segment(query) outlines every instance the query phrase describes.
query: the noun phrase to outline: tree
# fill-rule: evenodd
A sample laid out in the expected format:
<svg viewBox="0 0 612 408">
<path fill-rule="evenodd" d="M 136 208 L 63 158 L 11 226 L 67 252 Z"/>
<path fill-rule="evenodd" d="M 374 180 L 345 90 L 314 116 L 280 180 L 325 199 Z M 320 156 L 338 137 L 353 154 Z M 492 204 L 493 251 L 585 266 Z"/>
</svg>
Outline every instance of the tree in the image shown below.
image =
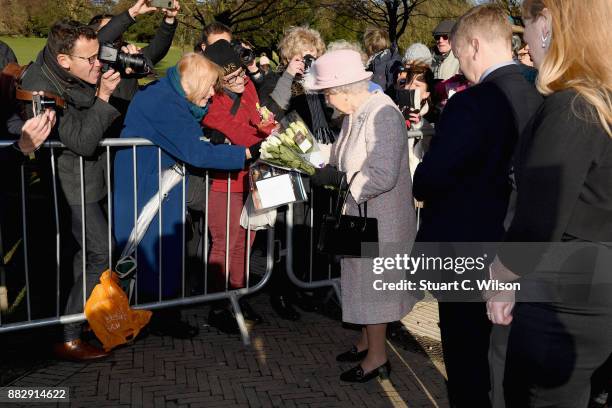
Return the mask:
<svg viewBox="0 0 612 408">
<path fill-rule="evenodd" d="M 391 42 L 395 42 L 404 34 L 411 16 L 417 7 L 425 3 L 427 0 L 341 0 L 339 1 L 327 1 L 323 2 L 323 6 L 331 9 L 337 10 L 338 14 L 362 20 L 372 26 L 387 29 Z"/>
<path fill-rule="evenodd" d="M 447 19 L 455 20 L 473 6 L 472 2 L 468 0 L 429 0 L 418 8 L 414 11 L 404 37 L 399 41 L 400 47 L 405 48 L 411 44 L 416 42 L 420 42 L 430 46 L 434 46 L 434 40 L 432 34 L 433 28 L 441 21 Z"/>
<path fill-rule="evenodd" d="M 414 34 L 415 32 L 412 22 L 414 18 L 421 17 L 420 25 L 432 25 L 425 30 L 430 30 L 440 19 L 457 17 L 470 7 L 469 0 L 342 0 L 338 1 L 324 0 L 321 4 L 327 8 L 333 10 L 340 16 L 363 22 L 371 26 L 386 29 L 392 42 L 401 42 L 402 36 L 406 33 Z M 363 24 L 357 24 L 352 26 L 363 31 Z"/>
<path fill-rule="evenodd" d="M 232 29 L 234 36 L 250 42 L 262 48 L 274 48 L 282 36 L 286 27 L 312 21 L 315 13 L 314 1 L 286 0 L 215 0 L 203 2 L 196 0 L 185 0 L 181 3 L 185 14 L 181 22 L 192 29 L 199 31 L 207 24 L 213 21 L 218 21 L 227 25 Z"/>
</svg>

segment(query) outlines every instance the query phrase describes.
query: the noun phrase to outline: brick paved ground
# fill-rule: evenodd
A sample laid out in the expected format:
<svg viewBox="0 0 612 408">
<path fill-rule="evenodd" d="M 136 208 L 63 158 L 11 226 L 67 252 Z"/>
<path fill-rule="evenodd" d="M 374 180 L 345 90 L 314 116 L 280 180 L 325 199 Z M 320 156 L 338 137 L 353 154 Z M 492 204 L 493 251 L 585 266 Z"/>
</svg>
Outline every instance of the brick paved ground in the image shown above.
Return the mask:
<svg viewBox="0 0 612 408">
<path fill-rule="evenodd" d="M 356 385 L 340 383 L 338 376 L 344 370 L 350 368 L 351 364 L 339 365 L 335 361 L 335 354 L 346 350 L 358 333 L 344 328 L 339 322 L 316 313 L 304 313 L 301 322 L 288 322 L 275 317 L 264 293 L 250 302 L 265 315 L 266 321 L 251 330 L 252 347 L 245 348 L 238 336 L 225 335 L 206 325 L 207 305 L 184 310 L 184 317 L 201 328 L 199 335 L 189 341 L 150 335 L 129 346 L 117 350 L 105 361 L 87 364 L 52 361 L 42 361 L 35 369 L 13 382 L 11 386 L 70 386 L 72 406 L 96 407 L 100 406 L 187 407 L 367 407 L 447 407 L 441 364 L 433 352 L 431 359 L 427 354 L 437 346 L 425 346 L 409 338 L 410 345 L 402 344 L 404 340 L 390 342 L 390 358 L 393 370 L 390 380 Z M 422 333 L 425 337 L 433 331 L 430 327 Z M 418 339 L 427 338 L 414 335 Z"/>
</svg>

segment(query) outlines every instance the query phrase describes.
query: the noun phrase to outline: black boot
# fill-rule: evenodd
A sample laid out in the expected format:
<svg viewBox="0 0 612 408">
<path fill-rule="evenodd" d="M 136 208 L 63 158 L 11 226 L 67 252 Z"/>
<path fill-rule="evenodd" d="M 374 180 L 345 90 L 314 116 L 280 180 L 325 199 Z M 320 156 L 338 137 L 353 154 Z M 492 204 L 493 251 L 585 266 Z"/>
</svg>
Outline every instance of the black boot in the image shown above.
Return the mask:
<svg viewBox="0 0 612 408">
<path fill-rule="evenodd" d="M 239 327 L 234 315 L 227 307 L 219 308 L 212 307 L 209 313 L 208 317 L 208 321 L 209 325 L 216 328 L 220 331 L 227 334 L 237 334 L 240 332 Z"/>
<path fill-rule="evenodd" d="M 270 299 L 272 307 L 279 317 L 286 320 L 296 321 L 300 319 L 300 315 L 291 305 L 288 300 L 286 296 L 280 295 L 271 295 Z"/>
<path fill-rule="evenodd" d="M 321 304 L 313 296 L 309 295 L 302 291 L 296 291 L 294 299 L 293 298 L 293 303 L 303 311 L 306 312 L 317 312 L 321 310 Z"/>
<path fill-rule="evenodd" d="M 181 339 L 189 339 L 199 335 L 199 328 L 181 320 L 180 309 L 165 309 L 154 312 L 149 324 L 148 329 L 151 334 L 158 336 L 168 336 Z"/>
<path fill-rule="evenodd" d="M 252 322 L 256 324 L 262 323 L 263 319 L 261 315 L 255 311 L 245 298 L 239 298 L 239 304 L 240 308 L 243 314 L 244 319 Z"/>
</svg>

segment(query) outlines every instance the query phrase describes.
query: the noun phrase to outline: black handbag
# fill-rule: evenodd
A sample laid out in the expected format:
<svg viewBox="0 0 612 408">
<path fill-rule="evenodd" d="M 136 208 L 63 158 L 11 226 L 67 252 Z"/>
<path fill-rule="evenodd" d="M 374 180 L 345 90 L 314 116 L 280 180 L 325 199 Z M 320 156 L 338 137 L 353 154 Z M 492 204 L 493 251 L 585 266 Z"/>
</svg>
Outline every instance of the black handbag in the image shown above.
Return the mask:
<svg viewBox="0 0 612 408">
<path fill-rule="evenodd" d="M 346 189 L 340 188 L 335 210 L 333 214 L 324 214 L 318 238 L 317 249 L 319 253 L 348 257 L 374 258 L 378 256 L 379 251 L 378 234 L 378 223 L 376 218 L 367 218 L 367 202 L 363 203 L 364 211 L 362 216 L 361 205 L 358 206 L 359 210 L 359 216 L 343 215 L 342 213 L 352 184 L 358 172 L 353 175 Z M 364 246 L 361 244 L 368 244 Z"/>
</svg>

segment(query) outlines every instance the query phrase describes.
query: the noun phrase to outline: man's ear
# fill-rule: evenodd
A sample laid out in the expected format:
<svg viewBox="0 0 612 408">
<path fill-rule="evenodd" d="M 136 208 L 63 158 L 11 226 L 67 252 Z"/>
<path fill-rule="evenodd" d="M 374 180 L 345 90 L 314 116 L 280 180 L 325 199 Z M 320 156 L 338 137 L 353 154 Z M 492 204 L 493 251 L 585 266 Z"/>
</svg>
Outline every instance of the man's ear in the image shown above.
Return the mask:
<svg viewBox="0 0 612 408">
<path fill-rule="evenodd" d="M 71 62 L 72 62 L 69 56 L 65 54 L 58 54 L 56 58 L 59 65 L 63 68 L 69 71 L 71 66 Z"/>
<path fill-rule="evenodd" d="M 476 56 L 479 52 L 479 42 L 478 38 L 474 38 L 470 40 L 470 44 L 474 51 L 473 59 L 475 59 Z"/>
</svg>

